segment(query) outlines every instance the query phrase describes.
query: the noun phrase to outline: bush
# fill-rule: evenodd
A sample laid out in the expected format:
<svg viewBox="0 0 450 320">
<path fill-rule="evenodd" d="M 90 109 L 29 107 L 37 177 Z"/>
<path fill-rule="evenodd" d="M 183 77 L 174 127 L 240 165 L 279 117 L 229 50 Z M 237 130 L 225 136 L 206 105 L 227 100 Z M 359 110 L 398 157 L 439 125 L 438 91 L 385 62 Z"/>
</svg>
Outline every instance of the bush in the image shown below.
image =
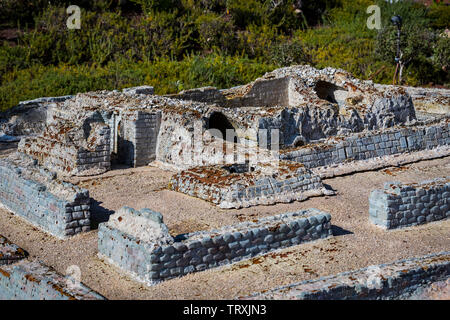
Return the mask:
<svg viewBox="0 0 450 320">
<path fill-rule="evenodd" d="M 276 67 L 308 63 L 318 68 L 331 67 L 346 69 L 357 77 L 390 84 L 395 68 L 395 30 L 390 21 L 391 15 L 400 14 L 404 20 L 402 44 L 404 60 L 410 62 L 404 73 L 405 84 L 415 85 L 431 82 L 448 84 L 449 52 L 449 39 L 440 35 L 449 22 L 449 7 L 435 4 L 429 8 L 411 1 L 401 1 L 390 4 L 383 0 L 325 0 L 309 1 L 287 0 L 131 0 L 124 3 L 119 0 L 59 0 L 49 1 L 1 0 L 0 5 L 0 18 L 5 29 L 21 25 L 17 41 L 0 43 L 0 101 L 2 109 L 9 107 L 21 100 L 34 98 L 44 95 L 59 95 L 99 89 L 111 89 L 144 84 L 154 85 L 158 93 L 172 93 L 184 89 L 208 85 L 224 88 L 248 82 Z M 383 31 L 367 29 L 367 6 L 377 4 L 381 7 Z M 82 7 L 80 30 L 68 30 L 66 26 L 67 15 L 66 8 L 70 3 Z"/>
<path fill-rule="evenodd" d="M 247 83 L 273 69 L 274 66 L 236 56 L 225 56 L 214 53 L 203 58 L 196 55 L 191 55 L 180 61 L 176 61 L 165 58 L 161 58 L 149 63 L 145 62 L 137 63 L 124 59 L 110 62 L 104 66 L 89 66 L 85 65 L 73 66 L 64 64 L 59 66 L 50 66 L 34 65 L 26 69 L 9 72 L 3 76 L 0 88 L 0 106 L 5 110 L 18 104 L 19 101 L 27 100 L 39 97 L 67 95 L 96 90 L 110 90 L 146 84 L 154 86 L 156 93 L 161 94 L 175 93 L 181 90 L 209 85 L 221 88 L 226 88 Z"/>
<path fill-rule="evenodd" d="M 444 71 L 450 71 L 450 38 L 445 34 L 439 36 L 434 46 L 433 51 L 432 61 L 434 66 L 438 69 L 440 69 Z"/>
<path fill-rule="evenodd" d="M 36 0 L 32 1 L 26 0 L 2 0 L 0 3 L 0 22 L 9 26 L 10 27 L 19 26 L 26 26 L 27 24 L 31 25 L 33 23 L 33 19 L 36 13 L 40 12 L 47 4 L 47 0 Z"/>
<path fill-rule="evenodd" d="M 231 53 L 235 48 L 234 44 L 235 42 L 234 30 L 234 26 L 232 21 L 226 17 L 217 15 L 212 13 L 206 15 L 202 15 L 197 19 L 196 23 L 199 35 L 199 41 L 201 48 L 206 49 L 210 49 L 217 48 L 221 50 L 225 53 Z"/>
<path fill-rule="evenodd" d="M 280 42 L 282 37 L 278 33 L 275 27 L 273 27 L 266 25 L 260 26 L 252 25 L 247 28 L 247 30 L 238 32 L 237 39 L 237 51 L 241 53 L 246 55 L 251 58 L 262 57 L 270 57 L 270 53 L 272 48 L 274 44 Z"/>
<path fill-rule="evenodd" d="M 297 40 L 298 41 L 285 42 L 281 42 L 275 45 L 272 49 L 270 57 L 272 63 L 280 67 L 284 67 L 299 64 L 311 64 L 312 61 L 310 56 L 306 53 L 304 48 L 301 42 Z"/>
<path fill-rule="evenodd" d="M 397 27 L 391 24 L 388 19 L 390 15 L 395 13 L 401 15 L 403 19 L 400 42 L 401 54 L 401 61 L 405 68 L 406 77 L 406 81 L 411 84 L 423 84 L 433 82 L 438 75 L 435 71 L 431 58 L 433 54 L 433 49 L 438 38 L 437 33 L 428 27 L 429 21 L 426 8 L 422 5 L 407 1 L 403 2 L 399 2 L 387 7 L 387 11 L 385 17 L 384 28 L 378 33 L 375 52 L 377 58 L 392 65 L 396 64 L 395 60 L 397 49 Z"/>
<path fill-rule="evenodd" d="M 443 4 L 434 4 L 431 6 L 427 16 L 428 16 L 429 19 L 433 28 L 442 30 L 443 29 L 449 28 L 450 24 L 450 6 L 446 5 L 442 3 Z"/>
</svg>

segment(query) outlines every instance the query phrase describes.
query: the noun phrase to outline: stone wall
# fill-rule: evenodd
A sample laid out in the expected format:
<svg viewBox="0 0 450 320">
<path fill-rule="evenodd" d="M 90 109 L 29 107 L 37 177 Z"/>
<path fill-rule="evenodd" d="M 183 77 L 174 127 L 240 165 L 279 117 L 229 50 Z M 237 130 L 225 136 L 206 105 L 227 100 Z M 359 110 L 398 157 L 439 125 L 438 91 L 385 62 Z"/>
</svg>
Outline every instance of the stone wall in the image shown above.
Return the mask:
<svg viewBox="0 0 450 320">
<path fill-rule="evenodd" d="M 223 208 L 238 208 L 259 205 L 265 205 L 283 202 L 302 201 L 312 196 L 316 196 L 333 193 L 324 187 L 320 178 L 302 165 L 294 162 L 279 161 L 274 163 L 240 164 L 197 167 L 182 171 L 172 177 L 169 184 L 170 189 L 211 202 Z M 244 167 L 244 171 L 238 171 Z"/>
<path fill-rule="evenodd" d="M 22 261 L 6 266 L 0 266 L 0 300 L 105 300 L 105 298 L 81 283 L 77 286 L 73 286 L 74 281 L 58 273 L 50 267 L 44 265 L 37 261 L 22 260 Z"/>
<path fill-rule="evenodd" d="M 240 97 L 236 97 L 227 101 L 227 105 L 233 107 L 266 107 L 281 106 L 288 107 L 290 103 L 289 89 L 290 77 L 285 78 L 271 79 L 263 79 L 254 82 L 249 91 L 244 95 Z"/>
<path fill-rule="evenodd" d="M 6 265 L 15 263 L 25 258 L 26 258 L 27 254 L 23 249 L 12 243 L 7 239 L 0 235 L 0 266 L 2 265 Z"/>
<path fill-rule="evenodd" d="M 66 119 L 56 118 L 57 110 L 52 110 L 54 119 L 52 123 L 47 125 L 42 135 L 26 137 L 21 140 L 18 147 L 18 151 L 28 155 L 39 161 L 40 165 L 45 167 L 60 174 L 69 176 L 74 175 L 93 175 L 100 174 L 110 169 L 111 162 L 110 157 L 110 131 L 109 126 L 104 123 L 100 115 L 96 114 L 89 116 L 78 124 Z"/>
<path fill-rule="evenodd" d="M 243 223 L 215 230 L 195 232 L 178 236 L 171 240 L 164 236 L 162 240 L 144 241 L 143 237 L 153 232 L 146 227 L 146 232 L 136 231 L 136 228 L 126 227 L 126 215 L 123 211 L 116 213 L 110 222 L 100 224 L 98 237 L 99 256 L 109 262 L 120 267 L 136 279 L 149 285 L 153 285 L 162 281 L 194 272 L 225 265 L 247 259 L 275 250 L 322 238 L 326 238 L 332 235 L 330 220 L 332 216 L 316 209 L 309 209 L 301 211 L 260 219 L 254 222 Z M 142 211 L 131 214 L 141 217 L 145 214 Z M 157 234 L 165 233 L 157 230 Z"/>
<path fill-rule="evenodd" d="M 61 102 L 73 97 L 71 96 L 62 96 L 60 97 L 45 97 L 27 101 L 22 101 L 16 106 L 4 112 L 0 112 L 0 132 L 13 136 L 34 135 L 40 134 L 44 131 L 48 111 L 55 102 Z"/>
<path fill-rule="evenodd" d="M 369 199 L 369 213 L 370 221 L 379 226 L 389 229 L 417 225 L 440 220 L 445 219 L 450 217 L 450 178 L 443 178 L 429 181 L 425 181 L 418 184 L 402 184 L 398 182 L 387 182 L 383 190 L 373 190 Z"/>
<path fill-rule="evenodd" d="M 203 88 L 198 88 L 180 91 L 178 94 L 168 95 L 167 97 L 183 100 L 187 100 L 201 102 L 210 103 L 214 103 L 222 105 L 226 105 L 226 99 L 217 88 L 213 87 L 201 87 Z"/>
<path fill-rule="evenodd" d="M 122 122 L 120 130 L 119 128 L 118 151 L 118 156 L 120 160 L 126 164 L 136 167 L 139 166 L 144 166 L 156 159 L 156 150 L 159 131 L 161 124 L 161 111 L 149 112 L 138 112 L 127 113 L 122 115 Z"/>
<path fill-rule="evenodd" d="M 58 180 L 56 174 L 38 166 L 35 161 L 25 158 L 14 158 L 0 159 L 0 202 L 10 211 L 45 231 L 59 238 L 65 238 L 81 232 L 86 232 L 90 230 L 90 199 L 88 190 L 82 189 L 69 183 Z"/>
<path fill-rule="evenodd" d="M 353 271 L 317 279 L 304 281 L 250 296 L 241 298 L 244 300 L 363 300 L 407 298 L 409 294 L 420 288 L 434 282 L 444 280 L 450 277 L 450 252 L 445 252 L 422 257 L 403 260 L 392 263 L 373 266 Z"/>
<path fill-rule="evenodd" d="M 154 87 L 146 85 L 142 85 L 144 86 L 140 86 L 127 88 L 125 88 L 121 91 L 130 95 L 153 95 L 154 93 Z"/>
<path fill-rule="evenodd" d="M 450 113 L 450 89 L 438 88 L 431 88 L 415 87 L 401 86 L 411 97 L 413 101 L 415 109 L 420 112 L 436 114 L 446 114 Z M 375 87 L 381 89 L 391 88 L 395 86 L 387 85 L 375 84 Z"/>
<path fill-rule="evenodd" d="M 428 126 L 398 127 L 379 131 L 368 132 L 346 136 L 331 138 L 323 142 L 309 145 L 300 148 L 282 151 L 280 153 L 280 158 L 284 160 L 289 160 L 302 163 L 308 168 L 312 168 L 343 163 L 355 160 L 367 160 L 373 158 L 409 152 L 431 149 L 441 146 L 450 145 L 450 120 L 444 120 L 437 124 L 433 124 Z"/>
</svg>

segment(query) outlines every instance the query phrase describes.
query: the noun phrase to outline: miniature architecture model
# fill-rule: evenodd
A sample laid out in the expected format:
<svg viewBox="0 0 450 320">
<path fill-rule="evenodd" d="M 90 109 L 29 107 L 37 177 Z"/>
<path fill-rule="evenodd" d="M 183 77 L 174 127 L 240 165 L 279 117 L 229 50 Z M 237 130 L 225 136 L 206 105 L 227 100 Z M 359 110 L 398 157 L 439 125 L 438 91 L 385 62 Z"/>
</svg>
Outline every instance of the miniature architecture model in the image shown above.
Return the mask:
<svg viewBox="0 0 450 320">
<path fill-rule="evenodd" d="M 92 205 L 89 191 L 69 182 L 71 178 L 101 175 L 114 169 L 117 165 L 135 167 L 154 165 L 174 172 L 167 184 L 169 190 L 207 201 L 222 209 L 235 209 L 305 200 L 311 198 L 336 194 L 321 181 L 325 178 L 405 163 L 448 156 L 450 152 L 450 125 L 448 109 L 449 95 L 439 97 L 414 92 L 422 107 L 428 103 L 445 103 L 432 115 L 416 112 L 414 100 L 405 88 L 379 85 L 357 79 L 344 70 L 328 68 L 318 70 L 309 66 L 294 66 L 275 70 L 248 84 L 224 90 L 208 87 L 183 91 L 177 94 L 162 96 L 155 95 L 152 87 L 146 86 L 122 90 L 82 93 L 53 100 L 31 101 L 21 107 L 22 114 L 42 112 L 27 128 L 24 124 L 3 123 L 3 131 L 22 136 L 16 153 L 0 160 L 0 201 L 7 209 L 48 233 L 62 239 L 91 230 L 93 224 Z M 330 214 L 314 209 L 291 212 L 212 230 L 172 236 L 160 213 L 147 209 L 123 208 L 110 215 L 108 221 L 99 225 L 98 234 L 99 257 L 123 270 L 136 280 L 152 285 L 171 278 L 248 259 L 279 249 L 333 236 Z M 448 218 L 450 214 L 450 187 L 447 176 L 439 180 L 402 186 L 395 183 L 371 194 L 369 211 L 371 223 L 388 229 L 416 225 Z M 91 298 L 104 298 L 85 288 L 83 292 Z M 17 254 L 12 254 L 10 259 L 14 264 Z M 0 251 L 5 246 L 0 238 Z M 39 105 L 39 109 L 29 107 Z"/>
</svg>

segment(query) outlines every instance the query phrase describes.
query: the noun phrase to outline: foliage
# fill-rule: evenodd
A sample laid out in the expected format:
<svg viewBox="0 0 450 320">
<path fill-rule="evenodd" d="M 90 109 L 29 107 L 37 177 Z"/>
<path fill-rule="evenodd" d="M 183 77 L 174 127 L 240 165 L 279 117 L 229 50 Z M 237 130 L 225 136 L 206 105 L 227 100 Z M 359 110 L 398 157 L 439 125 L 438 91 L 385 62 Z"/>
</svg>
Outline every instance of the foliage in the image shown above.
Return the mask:
<svg viewBox="0 0 450 320">
<path fill-rule="evenodd" d="M 433 53 L 432 60 L 433 64 L 436 68 L 441 69 L 447 71 L 449 71 L 450 67 L 450 38 L 446 35 L 440 35 L 433 49 Z"/>
<path fill-rule="evenodd" d="M 146 84 L 154 86 L 157 93 L 162 94 L 175 93 L 181 90 L 209 85 L 221 88 L 226 88 L 249 82 L 269 71 L 273 70 L 275 66 L 237 56 L 232 57 L 213 53 L 204 57 L 193 55 L 187 56 L 182 61 L 178 61 L 162 58 L 152 62 L 143 62 L 137 63 L 124 59 L 109 62 L 106 66 L 90 65 L 71 66 L 65 64 L 58 66 L 50 66 L 34 65 L 26 69 L 9 72 L 3 76 L 3 84 L 0 88 L 0 105 L 4 111 L 21 101 L 44 96 L 55 96 L 73 94 L 95 90 L 110 90 Z"/>
<path fill-rule="evenodd" d="M 444 81 L 441 70 L 437 70 L 436 66 L 440 64 L 441 68 L 445 65 L 445 58 L 441 55 L 445 53 L 445 43 L 448 42 L 448 38 L 438 41 L 438 32 L 431 28 L 431 23 L 430 12 L 424 5 L 410 1 L 401 1 L 390 5 L 380 2 L 384 13 L 383 18 L 383 29 L 378 33 L 375 51 L 376 57 L 381 60 L 388 62 L 392 65 L 396 63 L 393 59 L 396 57 L 397 45 L 397 27 L 392 24 L 389 20 L 391 16 L 396 14 L 401 16 L 403 21 L 401 28 L 400 44 L 401 54 L 401 61 L 408 71 L 407 76 L 407 83 L 412 84 L 416 84 L 434 82 L 439 79 Z M 433 59 L 433 48 L 436 48 L 436 54 Z"/>
<path fill-rule="evenodd" d="M 422 85 L 431 82 L 448 85 L 449 53 L 449 39 L 442 30 L 449 27 L 449 7 L 437 4 L 427 7 L 408 0 L 389 3 L 383 0 L 323 0 L 309 1 L 287 0 L 129 0 L 125 2 L 118 0 L 1 0 L 0 5 L 0 31 L 14 28 L 19 37 L 0 42 L 0 108 L 9 108 L 19 101 L 43 96 L 66 94 L 99 89 L 110 89 L 143 84 L 154 85 L 157 93 L 172 93 L 184 89 L 208 85 L 224 88 L 248 82 L 274 68 L 296 64 L 310 64 L 316 68 L 332 67 L 346 69 L 357 77 L 390 84 L 395 69 L 396 31 L 390 20 L 391 15 L 400 14 L 403 18 L 402 47 L 404 61 L 408 61 L 404 76 L 406 85 Z M 365 9 L 374 4 L 381 6 L 383 30 L 369 30 L 366 25 L 368 15 Z M 67 6 L 72 4 L 81 6 L 81 30 L 68 30 L 66 26 Z"/>
</svg>

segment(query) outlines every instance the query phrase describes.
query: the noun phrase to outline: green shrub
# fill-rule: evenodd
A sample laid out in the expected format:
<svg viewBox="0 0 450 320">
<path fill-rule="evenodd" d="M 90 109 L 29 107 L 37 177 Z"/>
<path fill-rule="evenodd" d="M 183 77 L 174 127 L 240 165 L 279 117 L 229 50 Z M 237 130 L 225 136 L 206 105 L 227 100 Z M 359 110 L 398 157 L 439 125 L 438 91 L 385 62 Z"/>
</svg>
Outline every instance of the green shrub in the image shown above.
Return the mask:
<svg viewBox="0 0 450 320">
<path fill-rule="evenodd" d="M 139 4 L 144 12 L 149 13 L 155 11 L 171 11 L 180 7 L 181 4 L 179 0 L 130 0 L 133 2 Z"/>
<path fill-rule="evenodd" d="M 154 86 L 158 94 L 176 93 L 181 90 L 209 85 L 224 88 L 247 83 L 273 69 L 274 66 L 236 56 L 224 56 L 216 53 L 203 57 L 191 55 L 180 61 L 176 61 L 165 58 L 157 59 L 153 62 L 145 62 L 135 63 L 123 58 L 116 61 L 112 61 L 104 66 L 89 66 L 85 65 L 73 66 L 64 64 L 59 66 L 50 66 L 34 65 L 26 69 L 9 72 L 3 76 L 0 88 L 0 108 L 5 110 L 15 105 L 20 101 L 46 96 L 57 96 L 97 90 L 110 90 L 146 84 Z"/>
<path fill-rule="evenodd" d="M 272 47 L 271 52 L 270 58 L 272 63 L 280 67 L 289 66 L 299 64 L 311 64 L 312 61 L 310 56 L 306 53 L 303 44 L 298 40 L 295 41 L 287 42 L 284 41 L 279 43 Z"/>
<path fill-rule="evenodd" d="M 435 44 L 437 40 L 437 33 L 428 27 L 429 23 L 429 19 L 427 15 L 427 10 L 425 6 L 409 1 L 395 3 L 391 5 L 383 4 L 386 9 L 384 17 L 383 28 L 378 34 L 376 44 L 375 52 L 376 56 L 379 60 L 392 65 L 396 64 L 395 60 L 397 49 L 397 27 L 390 23 L 389 19 L 391 15 L 398 14 L 402 17 L 403 21 L 401 29 L 400 47 L 401 49 L 401 60 L 405 67 L 404 73 L 405 75 L 404 82 L 410 84 L 425 84 L 433 81 L 438 75 L 435 71 L 431 58 Z"/>
<path fill-rule="evenodd" d="M 266 25 L 260 26 L 255 25 L 251 25 L 244 31 L 238 32 L 237 37 L 237 51 L 248 56 L 249 57 L 254 58 L 258 57 L 265 58 L 270 58 L 270 53 L 272 48 L 275 44 L 280 42 L 282 38 L 275 27 Z"/>
<path fill-rule="evenodd" d="M 439 36 L 434 46 L 433 51 L 432 61 L 434 66 L 438 69 L 449 71 L 450 69 L 450 38 L 445 34 Z"/>
<path fill-rule="evenodd" d="M 210 49 L 217 48 L 221 50 L 225 53 L 231 53 L 234 49 L 235 38 L 233 21 L 232 21 L 226 17 L 222 16 L 213 13 L 209 13 L 211 14 L 202 15 L 197 19 L 196 24 L 198 30 L 199 38 L 199 43 L 201 48 L 209 50 Z"/>
<path fill-rule="evenodd" d="M 433 4 L 428 12 L 428 17 L 430 21 L 432 27 L 436 29 L 445 29 L 450 27 L 450 6 L 446 5 L 442 3 L 443 4 Z"/>
<path fill-rule="evenodd" d="M 99 89 L 119 89 L 125 86 L 148 84 L 155 86 L 157 93 L 173 93 L 183 89 L 211 85 L 223 88 L 248 82 L 276 67 L 308 63 L 318 68 L 333 67 L 346 69 L 357 77 L 390 84 L 395 68 L 395 30 L 390 21 L 391 15 L 400 14 L 404 21 L 402 43 L 405 61 L 410 60 L 404 72 L 405 84 L 416 85 L 427 83 L 448 83 L 449 53 L 449 38 L 439 36 L 449 23 L 449 7 L 435 4 L 428 8 L 412 1 L 401 1 L 391 4 L 383 0 L 324 0 L 308 1 L 286 0 L 131 0 L 124 4 L 118 0 L 59 0 L 49 1 L 1 0 L 0 5 L 0 27 L 21 27 L 16 43 L 6 42 L 0 44 L 0 106 L 7 109 L 22 100 L 44 96 L 60 95 Z M 365 10 L 374 3 L 381 7 L 383 31 L 369 30 L 366 25 L 368 15 Z M 69 3 L 82 7 L 80 30 L 67 30 L 66 23 L 68 16 L 66 10 Z"/>
</svg>

